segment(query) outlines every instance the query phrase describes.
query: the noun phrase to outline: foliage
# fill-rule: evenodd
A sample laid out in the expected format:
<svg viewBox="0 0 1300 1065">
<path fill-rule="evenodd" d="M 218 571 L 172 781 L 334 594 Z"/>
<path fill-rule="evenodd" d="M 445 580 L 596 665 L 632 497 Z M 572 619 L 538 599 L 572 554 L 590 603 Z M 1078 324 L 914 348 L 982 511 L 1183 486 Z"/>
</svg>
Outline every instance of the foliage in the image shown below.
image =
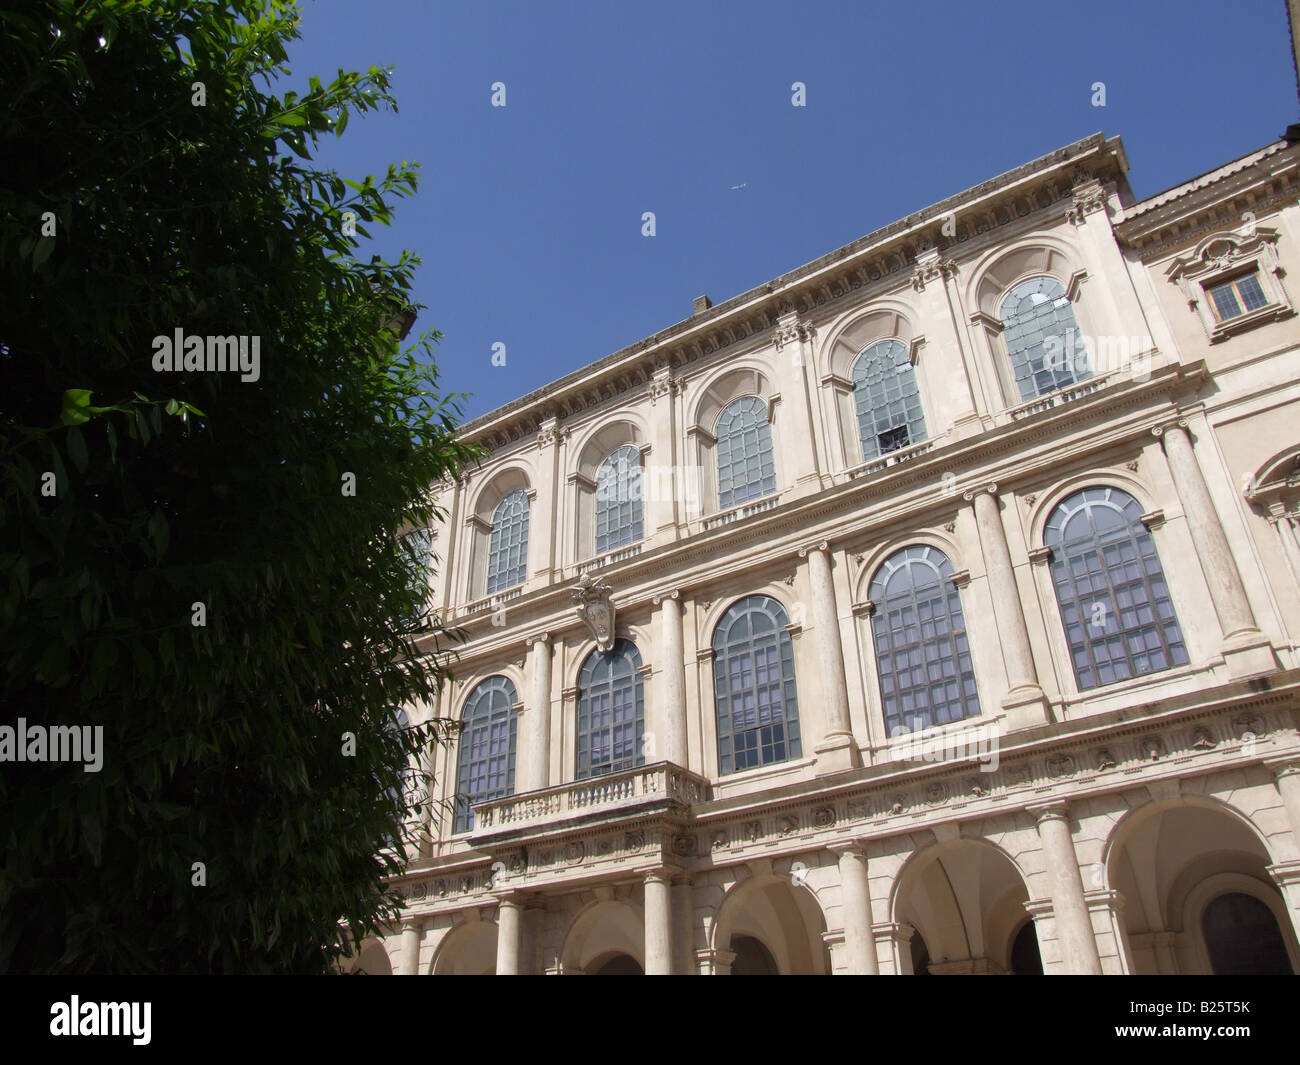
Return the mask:
<svg viewBox="0 0 1300 1065">
<path fill-rule="evenodd" d="M 439 738 L 427 728 L 393 729 L 391 709 L 433 697 L 445 675 L 434 654 L 449 636 L 425 612 L 400 535 L 436 519 L 429 486 L 456 475 L 476 452 L 454 438 L 459 397 L 438 395 L 430 332 L 403 348 L 393 312 L 408 305 L 415 257 L 361 262 L 343 212 L 354 212 L 359 238 L 417 186 L 414 166 L 392 166 L 381 180 L 347 181 L 310 160 L 319 138 L 343 132 L 351 113 L 394 107 L 386 71 L 374 68 L 276 96 L 299 19 L 293 4 L 270 0 L 46 0 L 0 3 L 0 610 L 0 724 L 103 726 L 104 766 L 0 762 L 0 970 L 56 972 L 309 972 L 329 969 L 340 920 L 364 935 L 396 911 L 382 884 L 399 860 L 380 851 L 408 817 L 397 785 L 409 761 Z M 232 371 L 155 371 L 153 338 L 184 335 L 260 337 L 260 376 L 253 382 Z M 356 734 L 355 757 L 344 754 L 344 733 Z M 195 886 L 195 862 L 206 866 L 206 886 Z"/>
</svg>

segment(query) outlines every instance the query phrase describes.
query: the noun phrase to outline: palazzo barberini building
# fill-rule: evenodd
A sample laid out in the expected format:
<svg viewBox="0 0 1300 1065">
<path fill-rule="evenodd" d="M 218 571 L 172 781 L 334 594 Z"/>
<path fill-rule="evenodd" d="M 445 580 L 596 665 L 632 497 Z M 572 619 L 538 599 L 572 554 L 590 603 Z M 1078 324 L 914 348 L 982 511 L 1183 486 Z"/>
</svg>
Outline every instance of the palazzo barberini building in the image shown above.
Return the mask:
<svg viewBox="0 0 1300 1065">
<path fill-rule="evenodd" d="M 490 456 L 458 482 L 437 488 L 447 521 L 430 532 L 432 610 L 466 635 L 437 703 L 407 713 L 456 723 L 457 733 L 421 769 L 431 794 L 407 848 L 404 919 L 348 963 L 355 972 L 421 974 L 1218 974 L 1300 971 L 1300 287 L 1300 144 L 1282 140 L 1140 202 L 1132 194 L 1122 142 L 1096 134 L 940 202 L 717 306 L 699 297 L 691 317 L 465 425 Z"/>
</svg>

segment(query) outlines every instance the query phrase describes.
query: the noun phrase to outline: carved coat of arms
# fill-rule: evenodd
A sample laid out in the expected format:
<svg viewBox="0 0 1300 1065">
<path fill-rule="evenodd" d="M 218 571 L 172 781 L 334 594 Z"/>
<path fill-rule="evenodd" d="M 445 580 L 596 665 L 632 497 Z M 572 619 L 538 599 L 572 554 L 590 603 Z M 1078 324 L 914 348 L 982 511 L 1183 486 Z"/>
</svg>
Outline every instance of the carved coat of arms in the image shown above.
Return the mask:
<svg viewBox="0 0 1300 1065">
<path fill-rule="evenodd" d="M 578 588 L 572 589 L 571 594 L 574 601 L 574 611 L 591 632 L 600 650 L 608 651 L 613 647 L 614 638 L 615 609 L 612 602 L 610 586 L 602 580 L 596 580 L 588 573 L 581 576 Z"/>
</svg>

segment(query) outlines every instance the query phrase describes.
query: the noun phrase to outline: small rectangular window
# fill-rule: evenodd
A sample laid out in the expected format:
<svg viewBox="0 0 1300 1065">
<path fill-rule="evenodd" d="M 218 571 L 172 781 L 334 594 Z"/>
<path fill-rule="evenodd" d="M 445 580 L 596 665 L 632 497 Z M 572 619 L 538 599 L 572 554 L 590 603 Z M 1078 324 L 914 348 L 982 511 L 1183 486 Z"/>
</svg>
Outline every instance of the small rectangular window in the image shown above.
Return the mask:
<svg viewBox="0 0 1300 1065">
<path fill-rule="evenodd" d="M 1226 321 L 1266 306 L 1268 301 L 1256 272 L 1250 272 L 1209 287 L 1208 292 L 1212 300 L 1216 316 L 1219 321 Z"/>
</svg>

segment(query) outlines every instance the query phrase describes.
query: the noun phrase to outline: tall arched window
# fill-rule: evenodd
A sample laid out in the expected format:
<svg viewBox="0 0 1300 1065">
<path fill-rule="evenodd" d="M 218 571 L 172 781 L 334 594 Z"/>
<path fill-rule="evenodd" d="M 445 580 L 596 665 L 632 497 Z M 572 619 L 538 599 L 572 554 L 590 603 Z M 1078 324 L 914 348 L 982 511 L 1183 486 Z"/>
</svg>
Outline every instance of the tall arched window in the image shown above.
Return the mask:
<svg viewBox="0 0 1300 1065">
<path fill-rule="evenodd" d="M 609 652 L 595 650 L 588 655 L 580 671 L 578 683 L 577 760 L 577 780 L 624 770 L 643 764 L 644 705 L 641 657 L 634 644 L 627 639 L 617 639 Z"/>
<path fill-rule="evenodd" d="M 476 685 L 467 699 L 462 714 L 462 729 L 460 734 L 455 802 L 455 833 L 473 829 L 472 804 L 514 794 L 517 723 L 515 707 L 518 703 L 516 688 L 509 678 L 496 674 Z"/>
<path fill-rule="evenodd" d="M 1141 507 L 1130 495 L 1118 489 L 1098 486 L 1075 492 L 1054 509 L 1045 527 L 1044 543 L 1052 551 L 1051 572 L 1079 689 L 1083 690 L 1188 663 L 1188 657 L 1152 537 L 1140 519 Z"/>
<path fill-rule="evenodd" d="M 954 570 L 947 556 L 934 547 L 917 543 L 895 552 L 883 561 L 871 581 L 869 596 L 875 608 L 871 623 L 886 731 L 891 736 L 959 720 L 981 713 L 958 590 L 949 579 Z"/>
<path fill-rule="evenodd" d="M 772 439 L 766 404 L 759 396 L 743 396 L 724 408 L 717 420 L 718 507 L 721 511 L 774 492 L 776 485 Z"/>
<path fill-rule="evenodd" d="M 596 479 L 595 520 L 595 552 L 599 554 L 641 541 L 644 535 L 643 510 L 643 476 L 638 449 L 629 444 L 618 448 L 603 460 L 598 469 Z"/>
<path fill-rule="evenodd" d="M 861 352 L 852 368 L 859 433 L 864 461 L 926 439 L 926 432 L 915 373 L 906 346 L 894 338 L 875 342 Z"/>
<path fill-rule="evenodd" d="M 514 587 L 524 582 L 526 574 L 529 525 L 529 508 L 527 492 L 520 488 L 505 496 L 495 509 L 489 545 L 486 588 L 487 594 Z"/>
<path fill-rule="evenodd" d="M 1054 278 L 1041 276 L 1020 282 L 1005 296 L 1000 309 L 1002 332 L 1014 378 L 1022 400 L 1029 400 L 1093 376 L 1092 370 L 1071 303 L 1062 284 Z"/>
<path fill-rule="evenodd" d="M 801 756 L 793 651 L 787 614 L 779 602 L 767 596 L 751 596 L 733 603 L 719 620 L 713 635 L 715 698 L 720 772 L 724 774 Z"/>
</svg>

